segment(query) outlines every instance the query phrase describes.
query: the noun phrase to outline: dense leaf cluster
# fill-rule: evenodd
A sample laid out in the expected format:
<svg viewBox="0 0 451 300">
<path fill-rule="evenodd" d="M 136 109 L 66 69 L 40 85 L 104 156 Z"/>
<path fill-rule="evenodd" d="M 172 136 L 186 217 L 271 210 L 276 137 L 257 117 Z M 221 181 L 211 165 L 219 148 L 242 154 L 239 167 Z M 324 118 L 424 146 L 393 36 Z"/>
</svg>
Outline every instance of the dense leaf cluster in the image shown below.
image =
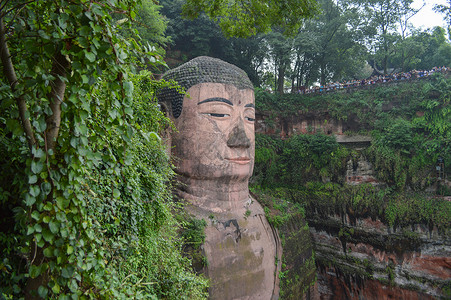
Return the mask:
<svg viewBox="0 0 451 300">
<path fill-rule="evenodd" d="M 170 196 L 171 166 L 160 137 L 169 123 L 160 111 L 154 96 L 155 90 L 165 82 L 156 83 L 148 71 L 136 76 L 134 67 L 139 61 L 154 65 L 159 57 L 153 48 L 141 45 L 140 40 L 129 34 L 122 36 L 120 32 L 133 32 L 130 21 L 135 20 L 138 1 L 109 1 L 99 2 L 63 1 L 8 1 L 2 4 L 0 39 L 2 64 L 0 82 L 0 165 L 1 217 L 0 250 L 0 292 L 2 298 L 14 299 L 32 297 L 68 299 L 89 298 L 205 298 L 206 280 L 190 272 L 190 262 L 181 256 L 181 242 L 177 234 L 179 226 L 172 213 L 175 208 Z"/>
</svg>

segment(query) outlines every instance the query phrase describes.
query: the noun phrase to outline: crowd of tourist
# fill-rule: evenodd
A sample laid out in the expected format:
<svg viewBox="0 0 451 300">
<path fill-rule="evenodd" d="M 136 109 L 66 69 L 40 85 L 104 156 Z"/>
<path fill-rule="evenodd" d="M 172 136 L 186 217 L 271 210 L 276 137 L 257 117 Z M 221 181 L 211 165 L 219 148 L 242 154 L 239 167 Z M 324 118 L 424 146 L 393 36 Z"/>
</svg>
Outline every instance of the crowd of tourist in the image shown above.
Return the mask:
<svg viewBox="0 0 451 300">
<path fill-rule="evenodd" d="M 355 87 L 372 85 L 382 83 L 386 83 L 405 80 L 425 78 L 437 72 L 448 73 L 446 72 L 451 72 L 451 68 L 443 66 L 444 67 L 435 67 L 428 71 L 420 70 L 414 70 L 407 72 L 387 74 L 385 75 L 373 76 L 367 79 L 359 80 L 353 80 L 341 83 L 337 82 L 326 84 L 328 85 L 315 86 L 309 89 L 303 88 L 299 89 L 296 93 L 305 94 L 319 93 L 332 91 L 350 88 Z"/>
</svg>

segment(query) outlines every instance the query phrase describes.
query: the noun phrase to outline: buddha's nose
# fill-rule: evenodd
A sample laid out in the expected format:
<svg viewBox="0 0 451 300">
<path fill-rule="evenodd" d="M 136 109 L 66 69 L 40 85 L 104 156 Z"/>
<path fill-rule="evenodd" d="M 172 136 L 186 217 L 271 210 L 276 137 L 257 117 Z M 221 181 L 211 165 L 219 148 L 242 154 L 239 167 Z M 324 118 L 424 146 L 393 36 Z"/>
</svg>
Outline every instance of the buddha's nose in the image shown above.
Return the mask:
<svg viewBox="0 0 451 300">
<path fill-rule="evenodd" d="M 242 120 L 240 120 L 235 126 L 230 133 L 228 137 L 227 143 L 227 147 L 228 146 L 232 148 L 248 148 L 251 146 L 251 142 L 249 138 L 247 136 L 245 132 L 244 125 Z"/>
</svg>

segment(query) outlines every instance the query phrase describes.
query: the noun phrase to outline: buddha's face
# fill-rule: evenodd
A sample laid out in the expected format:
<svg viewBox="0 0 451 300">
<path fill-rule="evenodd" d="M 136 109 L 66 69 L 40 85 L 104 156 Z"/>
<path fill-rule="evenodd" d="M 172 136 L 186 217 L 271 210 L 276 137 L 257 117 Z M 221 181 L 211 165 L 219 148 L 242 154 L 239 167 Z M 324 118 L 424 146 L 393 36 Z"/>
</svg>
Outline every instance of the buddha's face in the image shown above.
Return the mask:
<svg viewBox="0 0 451 300">
<path fill-rule="evenodd" d="M 255 144 L 254 125 L 255 119 L 254 92 L 250 89 L 239 89 L 233 85 L 214 83 L 201 83 L 192 87 L 187 91 L 189 96 L 185 96 L 181 115 L 174 121 L 178 132 L 173 137 L 174 153 L 178 160 L 176 161 L 177 173 L 193 178 L 202 179 L 216 179 L 220 178 L 231 181 L 236 180 L 248 180 L 253 171 Z"/>
</svg>

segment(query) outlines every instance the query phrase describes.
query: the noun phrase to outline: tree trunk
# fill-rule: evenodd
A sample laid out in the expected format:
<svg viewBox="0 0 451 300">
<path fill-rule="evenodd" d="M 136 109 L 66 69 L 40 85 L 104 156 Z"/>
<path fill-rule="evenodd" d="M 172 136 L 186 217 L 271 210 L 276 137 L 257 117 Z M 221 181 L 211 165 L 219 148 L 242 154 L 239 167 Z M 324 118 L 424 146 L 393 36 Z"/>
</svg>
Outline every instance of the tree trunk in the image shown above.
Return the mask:
<svg viewBox="0 0 451 300">
<path fill-rule="evenodd" d="M 69 66 L 68 60 L 59 51 L 54 58 L 51 75 L 55 76 L 55 79 L 52 83 L 52 88 L 51 92 L 49 96 L 51 102 L 50 105 L 53 114 L 46 119 L 47 127 L 46 132 L 46 136 L 47 150 L 54 149 L 60 126 L 61 120 L 61 104 L 63 100 L 65 92 L 66 84 L 62 79 L 66 77 L 66 71 Z"/>
<path fill-rule="evenodd" d="M 285 67 L 284 65 L 280 65 L 278 69 L 277 89 L 277 91 L 281 94 L 285 93 L 284 92 L 284 87 L 285 71 Z"/>
<path fill-rule="evenodd" d="M 6 29 L 4 25 L 3 18 L 0 18 L 0 53 L 1 59 L 3 66 L 3 72 L 9 83 L 12 91 L 15 91 L 18 81 L 14 67 L 6 40 Z M 28 111 L 25 100 L 22 96 L 18 96 L 15 100 L 18 106 L 19 114 L 22 124 L 24 130 L 27 138 L 28 144 L 31 149 L 36 143 L 30 120 L 27 116 L 28 115 Z"/>
</svg>

